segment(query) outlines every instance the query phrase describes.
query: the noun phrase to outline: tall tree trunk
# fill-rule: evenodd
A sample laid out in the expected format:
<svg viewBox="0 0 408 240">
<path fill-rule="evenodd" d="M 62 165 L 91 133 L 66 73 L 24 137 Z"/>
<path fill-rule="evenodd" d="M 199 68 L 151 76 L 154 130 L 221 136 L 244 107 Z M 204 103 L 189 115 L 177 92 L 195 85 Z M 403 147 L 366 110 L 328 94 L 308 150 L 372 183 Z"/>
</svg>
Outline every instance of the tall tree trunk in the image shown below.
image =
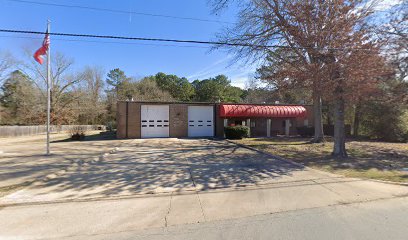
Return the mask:
<svg viewBox="0 0 408 240">
<path fill-rule="evenodd" d="M 360 116 L 361 118 L 361 104 L 359 103 L 357 103 L 355 107 L 354 117 L 353 124 L 353 135 L 354 137 L 358 137 L 359 136 Z"/>
<path fill-rule="evenodd" d="M 345 145 L 346 138 L 345 133 L 345 105 L 343 97 L 341 95 L 341 89 L 337 89 L 337 94 L 340 95 L 336 97 L 334 105 L 334 145 L 333 149 L 332 156 L 340 158 L 346 158 L 348 157 Z"/>
<path fill-rule="evenodd" d="M 321 96 L 318 90 L 315 88 L 313 91 L 313 103 L 314 123 L 314 137 L 312 141 L 312 142 L 319 143 L 324 141 L 323 125 L 322 116 L 322 105 Z"/>
</svg>

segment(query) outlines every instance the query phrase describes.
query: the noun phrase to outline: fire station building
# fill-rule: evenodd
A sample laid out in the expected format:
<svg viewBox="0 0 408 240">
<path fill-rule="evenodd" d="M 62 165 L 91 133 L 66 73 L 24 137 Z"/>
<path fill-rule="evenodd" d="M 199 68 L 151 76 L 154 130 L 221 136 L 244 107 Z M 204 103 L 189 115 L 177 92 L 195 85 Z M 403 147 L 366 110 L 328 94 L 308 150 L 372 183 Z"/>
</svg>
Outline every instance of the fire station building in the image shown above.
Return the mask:
<svg viewBox="0 0 408 240">
<path fill-rule="evenodd" d="M 308 105 L 286 105 L 252 104 L 220 103 L 162 102 L 133 102 L 123 101 L 117 103 L 117 138 L 163 138 L 170 137 L 175 138 L 198 137 L 224 137 L 224 126 L 231 126 L 241 125 L 250 127 L 250 137 L 268 137 L 280 135 L 297 135 L 297 127 L 306 126 L 310 126 L 313 122 L 312 106 Z"/>
</svg>

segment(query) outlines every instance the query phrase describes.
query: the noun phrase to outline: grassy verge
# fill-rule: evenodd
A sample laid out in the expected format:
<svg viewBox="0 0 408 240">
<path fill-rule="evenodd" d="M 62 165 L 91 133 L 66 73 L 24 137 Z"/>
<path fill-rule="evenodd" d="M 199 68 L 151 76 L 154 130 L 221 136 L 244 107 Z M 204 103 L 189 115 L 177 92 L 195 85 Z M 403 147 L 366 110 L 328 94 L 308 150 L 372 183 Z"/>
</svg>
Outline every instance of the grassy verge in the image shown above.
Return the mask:
<svg viewBox="0 0 408 240">
<path fill-rule="evenodd" d="M 334 144 L 330 141 L 323 143 L 313 144 L 309 143 L 309 139 L 295 138 L 247 138 L 249 139 L 237 140 L 235 142 L 256 148 L 270 153 L 277 156 L 303 164 L 310 167 L 343 175 L 349 177 L 357 177 L 408 183 L 408 144 L 400 143 L 371 142 L 367 141 L 349 141 L 346 145 L 349 155 L 349 159 L 337 159 L 330 156 Z"/>
</svg>

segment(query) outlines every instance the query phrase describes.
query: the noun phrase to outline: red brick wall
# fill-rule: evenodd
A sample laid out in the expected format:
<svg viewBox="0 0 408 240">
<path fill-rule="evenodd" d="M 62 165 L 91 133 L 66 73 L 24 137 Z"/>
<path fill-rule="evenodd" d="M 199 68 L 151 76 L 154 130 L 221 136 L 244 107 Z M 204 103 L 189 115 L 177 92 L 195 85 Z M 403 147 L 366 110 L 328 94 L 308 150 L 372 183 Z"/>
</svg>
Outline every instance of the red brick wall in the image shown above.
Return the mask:
<svg viewBox="0 0 408 240">
<path fill-rule="evenodd" d="M 116 119 L 117 125 L 117 138 L 126 138 L 126 102 L 118 102 L 117 105 Z"/>
<path fill-rule="evenodd" d="M 171 104 L 169 107 L 169 128 L 170 126 L 169 133 L 170 137 L 174 137 L 176 138 L 183 137 L 187 137 L 188 135 L 188 105 L 186 104 Z"/>
<path fill-rule="evenodd" d="M 129 102 L 129 107 L 128 114 L 129 112 L 128 123 L 128 138 L 140 138 L 141 136 L 141 118 L 140 114 L 141 108 L 141 104 L 139 103 L 133 102 Z"/>
<path fill-rule="evenodd" d="M 224 136 L 224 119 L 220 117 L 219 116 L 220 106 L 221 105 L 217 104 L 215 106 L 215 124 L 216 132 L 215 136 L 221 138 L 225 137 Z"/>
</svg>

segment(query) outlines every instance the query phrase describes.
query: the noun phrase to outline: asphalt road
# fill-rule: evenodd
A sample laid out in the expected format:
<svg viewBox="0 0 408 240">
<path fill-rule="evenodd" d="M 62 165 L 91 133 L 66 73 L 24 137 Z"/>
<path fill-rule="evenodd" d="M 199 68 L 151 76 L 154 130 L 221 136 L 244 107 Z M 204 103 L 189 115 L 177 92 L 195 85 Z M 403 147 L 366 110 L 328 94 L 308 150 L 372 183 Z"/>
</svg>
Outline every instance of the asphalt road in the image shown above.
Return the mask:
<svg viewBox="0 0 408 240">
<path fill-rule="evenodd" d="M 187 225 L 143 231 L 135 231 L 115 232 L 96 235 L 71 236 L 63 239 L 90 239 L 94 240 L 107 239 L 125 240 L 130 239 L 164 239 L 168 240 L 173 239 L 257 239 L 309 239 L 313 240 L 342 239 L 357 239 L 361 240 L 388 239 L 398 240 L 407 239 L 408 233 L 408 197 L 398 198 L 361 203 L 340 205 L 309 209 L 299 210 L 244 218 L 233 220 L 226 220 L 207 223 Z"/>
</svg>

